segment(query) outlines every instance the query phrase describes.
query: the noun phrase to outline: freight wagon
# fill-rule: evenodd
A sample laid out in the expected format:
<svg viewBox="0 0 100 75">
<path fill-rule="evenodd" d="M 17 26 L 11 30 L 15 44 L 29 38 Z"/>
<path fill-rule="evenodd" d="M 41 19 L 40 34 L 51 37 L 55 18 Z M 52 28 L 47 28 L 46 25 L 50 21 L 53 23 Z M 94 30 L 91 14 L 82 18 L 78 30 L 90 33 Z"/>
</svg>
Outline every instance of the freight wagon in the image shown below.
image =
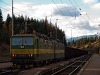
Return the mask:
<svg viewBox="0 0 100 75">
<path fill-rule="evenodd" d="M 65 50 L 65 58 L 66 60 L 69 59 L 81 56 L 89 53 L 88 52 L 88 51 L 80 49 L 68 47 L 66 45 Z"/>
</svg>

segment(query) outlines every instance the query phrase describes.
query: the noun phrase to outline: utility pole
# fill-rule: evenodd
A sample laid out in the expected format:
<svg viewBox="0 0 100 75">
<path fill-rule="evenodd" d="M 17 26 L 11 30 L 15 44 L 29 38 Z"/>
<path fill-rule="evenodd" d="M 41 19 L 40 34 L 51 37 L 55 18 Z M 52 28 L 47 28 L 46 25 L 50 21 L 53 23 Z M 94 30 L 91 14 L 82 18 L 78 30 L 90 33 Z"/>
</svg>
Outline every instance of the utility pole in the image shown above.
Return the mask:
<svg viewBox="0 0 100 75">
<path fill-rule="evenodd" d="M 99 35 L 99 54 L 100 52 L 100 33 Z"/>
<path fill-rule="evenodd" d="M 14 29 L 13 24 L 13 0 L 12 1 L 12 37 L 14 34 L 13 27 Z"/>
<path fill-rule="evenodd" d="M 72 27 L 71 29 L 71 43 L 72 41 Z"/>
<path fill-rule="evenodd" d="M 73 31 L 71 27 L 71 47 L 73 47 L 73 35 L 72 37 L 73 33 L 72 34 Z"/>
<path fill-rule="evenodd" d="M 57 39 L 57 20 L 59 19 L 56 19 L 56 41 Z"/>
<path fill-rule="evenodd" d="M 56 50 L 55 52 L 56 48 L 57 38 L 57 20 L 59 19 L 56 19 L 55 27 L 56 31 L 55 38 L 56 41 L 54 45 L 54 57 L 55 59 Z"/>
<path fill-rule="evenodd" d="M 100 52 L 100 32 L 99 34 L 99 54 Z M 99 26 L 100 28 L 100 25 Z"/>
<path fill-rule="evenodd" d="M 97 33 L 98 37 L 99 45 L 99 54 L 100 52 L 100 33 Z"/>
</svg>

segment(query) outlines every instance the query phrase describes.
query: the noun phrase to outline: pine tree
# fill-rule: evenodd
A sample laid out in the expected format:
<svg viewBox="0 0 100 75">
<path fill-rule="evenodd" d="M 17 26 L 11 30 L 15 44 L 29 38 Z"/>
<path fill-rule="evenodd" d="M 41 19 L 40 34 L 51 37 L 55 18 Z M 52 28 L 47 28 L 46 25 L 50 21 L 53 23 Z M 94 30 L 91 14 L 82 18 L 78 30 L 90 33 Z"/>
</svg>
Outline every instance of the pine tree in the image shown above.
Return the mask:
<svg viewBox="0 0 100 75">
<path fill-rule="evenodd" d="M 11 19 L 10 15 L 8 13 L 6 21 L 6 25 L 9 32 L 9 26 Z"/>
<path fill-rule="evenodd" d="M 45 17 L 45 22 L 44 23 L 45 27 L 44 25 L 45 29 L 45 34 L 48 35 L 48 28 L 47 30 L 48 22 L 47 17 Z"/>
<path fill-rule="evenodd" d="M 0 32 L 2 30 L 3 26 L 3 21 L 2 12 L 0 8 Z"/>
<path fill-rule="evenodd" d="M 0 8 L 0 45 L 2 41 L 2 36 L 3 32 L 2 34 L 3 25 L 3 21 L 2 12 Z"/>
</svg>

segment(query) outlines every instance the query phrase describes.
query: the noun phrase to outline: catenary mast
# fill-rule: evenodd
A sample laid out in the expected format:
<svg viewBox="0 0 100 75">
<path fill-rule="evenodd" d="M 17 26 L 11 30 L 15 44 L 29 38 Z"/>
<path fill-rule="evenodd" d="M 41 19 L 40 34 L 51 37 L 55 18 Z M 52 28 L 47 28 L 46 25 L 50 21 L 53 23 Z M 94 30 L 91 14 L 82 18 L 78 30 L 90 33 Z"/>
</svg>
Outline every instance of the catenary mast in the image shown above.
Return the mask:
<svg viewBox="0 0 100 75">
<path fill-rule="evenodd" d="M 14 17 L 13 12 L 13 0 L 12 1 L 12 37 L 14 35 L 13 24 L 13 15 Z"/>
</svg>

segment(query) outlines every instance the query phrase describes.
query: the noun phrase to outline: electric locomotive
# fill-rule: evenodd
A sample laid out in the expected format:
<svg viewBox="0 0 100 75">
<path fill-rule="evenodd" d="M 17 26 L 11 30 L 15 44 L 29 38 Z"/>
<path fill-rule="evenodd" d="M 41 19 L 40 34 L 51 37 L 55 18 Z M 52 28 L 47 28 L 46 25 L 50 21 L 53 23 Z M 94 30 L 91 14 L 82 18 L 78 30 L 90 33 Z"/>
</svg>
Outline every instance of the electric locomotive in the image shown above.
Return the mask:
<svg viewBox="0 0 100 75">
<path fill-rule="evenodd" d="M 38 34 L 34 33 L 35 34 L 21 34 L 12 36 L 11 40 L 10 41 L 11 45 L 10 43 L 11 47 L 10 45 L 10 51 L 12 59 L 13 64 L 20 65 L 25 65 L 23 66 L 28 65 L 33 65 L 33 66 L 37 65 L 50 63 L 55 61 L 64 59 L 64 44 L 61 43 L 61 42 L 54 40 L 49 37 L 46 36 L 42 34 Z"/>
</svg>

